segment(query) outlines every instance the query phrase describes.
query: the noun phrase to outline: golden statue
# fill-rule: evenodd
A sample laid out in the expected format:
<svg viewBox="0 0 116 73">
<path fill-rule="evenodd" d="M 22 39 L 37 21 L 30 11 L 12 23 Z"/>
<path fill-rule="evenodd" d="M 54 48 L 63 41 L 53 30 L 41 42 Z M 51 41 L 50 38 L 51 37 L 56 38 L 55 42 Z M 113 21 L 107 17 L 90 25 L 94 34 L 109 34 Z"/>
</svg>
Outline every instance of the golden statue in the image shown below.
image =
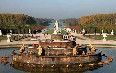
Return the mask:
<svg viewBox="0 0 116 73">
<path fill-rule="evenodd" d="M 24 44 L 23 44 L 20 49 L 20 51 L 19 49 L 20 53 L 23 53 L 25 51 L 25 47 Z"/>
<path fill-rule="evenodd" d="M 73 55 L 76 55 L 77 53 L 77 49 L 78 45 L 76 45 L 73 49 Z"/>
<path fill-rule="evenodd" d="M 38 49 L 37 47 L 38 51 L 38 52 L 39 57 L 42 53 L 42 47 L 39 45 Z"/>
</svg>

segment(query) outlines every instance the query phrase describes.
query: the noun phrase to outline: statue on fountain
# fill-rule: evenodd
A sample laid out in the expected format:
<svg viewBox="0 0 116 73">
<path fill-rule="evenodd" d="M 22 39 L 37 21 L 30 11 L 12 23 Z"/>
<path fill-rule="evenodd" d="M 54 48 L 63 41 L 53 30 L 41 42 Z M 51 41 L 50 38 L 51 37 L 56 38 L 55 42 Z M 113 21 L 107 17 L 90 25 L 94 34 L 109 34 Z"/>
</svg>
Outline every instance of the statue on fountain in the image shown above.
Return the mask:
<svg viewBox="0 0 116 73">
<path fill-rule="evenodd" d="M 58 34 L 60 32 L 58 20 L 57 22 L 57 19 L 54 25 L 54 33 L 52 34 Z"/>
</svg>

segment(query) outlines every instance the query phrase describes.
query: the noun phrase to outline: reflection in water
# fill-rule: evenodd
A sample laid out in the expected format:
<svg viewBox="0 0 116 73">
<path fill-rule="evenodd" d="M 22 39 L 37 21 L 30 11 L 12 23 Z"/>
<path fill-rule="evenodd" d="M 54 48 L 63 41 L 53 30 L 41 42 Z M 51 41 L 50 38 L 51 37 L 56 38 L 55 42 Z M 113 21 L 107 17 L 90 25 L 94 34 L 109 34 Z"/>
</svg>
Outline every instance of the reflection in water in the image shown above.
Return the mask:
<svg viewBox="0 0 116 73">
<path fill-rule="evenodd" d="M 97 67 L 86 67 L 82 68 L 84 67 L 80 68 L 78 66 L 74 65 L 71 67 L 72 66 L 68 67 L 52 67 L 54 65 L 51 65 L 51 67 L 46 67 L 47 66 L 39 67 L 39 68 L 34 66 L 33 68 L 31 64 L 31 67 L 30 65 L 26 66 L 24 63 L 22 68 L 20 65 L 20 64 L 15 65 L 17 64 L 15 64 L 14 68 L 20 70 L 28 72 L 33 72 L 34 73 L 39 72 L 44 73 L 48 72 L 46 73 L 50 72 L 48 73 L 73 73 L 71 72 L 76 73 L 78 73 L 83 72 L 87 70 L 95 70 L 99 68 Z M 74 66 L 75 66 L 75 67 L 74 68 Z"/>
</svg>

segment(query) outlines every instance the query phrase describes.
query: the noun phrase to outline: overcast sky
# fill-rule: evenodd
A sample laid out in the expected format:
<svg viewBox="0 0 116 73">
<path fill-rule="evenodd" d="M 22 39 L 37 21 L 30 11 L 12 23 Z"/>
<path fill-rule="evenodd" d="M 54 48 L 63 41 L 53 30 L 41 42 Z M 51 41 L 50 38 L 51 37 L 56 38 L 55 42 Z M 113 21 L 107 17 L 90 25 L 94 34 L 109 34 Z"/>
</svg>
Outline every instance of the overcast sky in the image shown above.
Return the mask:
<svg viewBox="0 0 116 73">
<path fill-rule="evenodd" d="M 112 13 L 116 13 L 116 0 L 0 0 L 0 13 L 15 13 L 26 14 L 34 17 L 41 18 L 53 18 L 57 19 L 64 18 L 77 18 L 87 15 L 95 14 Z"/>
</svg>

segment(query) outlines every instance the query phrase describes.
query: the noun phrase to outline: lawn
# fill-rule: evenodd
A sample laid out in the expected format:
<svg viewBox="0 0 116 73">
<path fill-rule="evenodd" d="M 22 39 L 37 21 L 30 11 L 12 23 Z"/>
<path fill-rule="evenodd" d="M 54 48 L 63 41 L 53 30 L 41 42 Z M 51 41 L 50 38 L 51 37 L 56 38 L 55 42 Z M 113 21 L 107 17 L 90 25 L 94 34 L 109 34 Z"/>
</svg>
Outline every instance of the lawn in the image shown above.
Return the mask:
<svg viewBox="0 0 116 73">
<path fill-rule="evenodd" d="M 53 32 L 53 29 L 49 29 L 49 30 L 43 33 L 44 34 L 48 34 L 46 33 L 50 34 L 53 34 L 54 30 Z"/>
<path fill-rule="evenodd" d="M 55 29 L 51 29 L 47 31 L 42 34 L 48 34 L 46 33 L 50 34 L 53 34 L 54 30 Z M 67 32 L 63 30 L 61 30 L 61 34 L 67 34 Z"/>
<path fill-rule="evenodd" d="M 61 34 L 67 34 L 69 33 L 63 30 L 61 30 Z"/>
<path fill-rule="evenodd" d="M 86 37 L 97 40 L 102 40 L 103 38 L 103 36 L 101 35 L 89 35 L 91 36 L 87 35 L 84 35 L 84 37 Z M 116 41 L 116 35 L 107 35 L 106 40 L 112 40 Z"/>
<path fill-rule="evenodd" d="M 0 36 L 0 40 L 6 40 L 8 38 L 5 36 Z"/>
</svg>

